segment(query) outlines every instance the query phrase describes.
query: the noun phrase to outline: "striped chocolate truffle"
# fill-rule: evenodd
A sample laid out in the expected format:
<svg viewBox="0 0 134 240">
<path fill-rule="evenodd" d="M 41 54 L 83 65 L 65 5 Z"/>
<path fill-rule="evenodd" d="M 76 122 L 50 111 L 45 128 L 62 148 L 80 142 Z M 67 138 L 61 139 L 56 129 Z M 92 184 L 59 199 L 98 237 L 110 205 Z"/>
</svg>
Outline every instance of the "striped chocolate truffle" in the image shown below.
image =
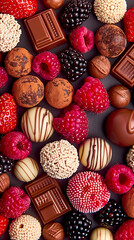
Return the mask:
<svg viewBox="0 0 134 240">
<path fill-rule="evenodd" d="M 90 236 L 89 240 L 113 240 L 114 239 L 113 236 L 112 232 L 108 229 L 103 227 L 97 227 L 99 228 L 95 228 L 92 232 Z"/>
<path fill-rule="evenodd" d="M 20 181 L 27 182 L 34 180 L 37 176 L 39 171 L 39 168 L 37 163 L 33 158 L 29 157 L 26 158 L 22 160 L 17 161 L 14 167 L 14 174 Z"/>
<path fill-rule="evenodd" d="M 40 107 L 35 107 L 27 110 L 23 115 L 21 121 L 21 127 L 23 132 L 28 138 L 29 139 L 34 142 L 43 142 L 47 140 L 52 134 L 54 130 L 52 124 L 53 120 L 53 116 L 50 111 L 44 108 Z"/>
<path fill-rule="evenodd" d="M 89 169 L 95 171 L 100 170 L 106 167 L 109 163 L 111 159 L 112 155 L 112 151 L 111 147 L 104 139 L 95 137 L 96 138 L 91 138 L 86 140 L 80 145 L 79 150 L 79 157 L 82 164 L 83 165 Z"/>
</svg>

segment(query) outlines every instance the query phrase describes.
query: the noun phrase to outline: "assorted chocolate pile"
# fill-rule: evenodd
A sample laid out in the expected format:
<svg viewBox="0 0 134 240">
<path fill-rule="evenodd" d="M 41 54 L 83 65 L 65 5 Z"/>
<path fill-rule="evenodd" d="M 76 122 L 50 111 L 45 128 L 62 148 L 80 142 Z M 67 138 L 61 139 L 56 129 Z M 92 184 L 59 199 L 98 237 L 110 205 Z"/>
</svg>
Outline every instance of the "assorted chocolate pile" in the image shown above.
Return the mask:
<svg viewBox="0 0 134 240">
<path fill-rule="evenodd" d="M 11 240 L 63 240 L 67 238 L 71 240 L 89 239 L 94 240 L 134 240 L 134 114 L 134 110 L 127 107 L 131 100 L 131 93 L 134 83 L 134 6 L 127 10 L 128 6 L 126 0 L 94 0 L 94 2 L 87 0 L 71 0 L 66 3 L 62 0 L 42 0 L 43 10 L 38 12 L 38 5 L 40 1 L 34 0 L 15 1 L 9 0 L 1 0 L 0 5 L 0 98 L 0 220 L 0 236 L 9 236 Z M 88 113 L 96 118 L 104 112 L 108 113 L 107 117 L 100 128 L 104 128 L 106 140 L 99 136 L 90 136 L 91 122 L 87 117 Z M 112 161 L 115 153 L 112 147 L 114 143 L 117 148 L 129 147 L 124 164 L 117 161 L 115 165 Z M 20 39 L 23 32 L 21 28 L 24 23 L 26 37 L 33 48 L 33 53 L 27 50 L 27 46 L 22 47 Z M 106 90 L 102 79 L 106 78 L 110 73 L 119 83 Z M 85 22 L 89 20 L 103 23 L 95 32 L 87 28 Z M 30 209 L 32 202 L 37 212 L 38 220 L 31 213 L 27 215 L 27 210 Z M 10 180 L 15 177 L 22 183 L 18 186 L 10 184 Z M 36 150 L 40 161 L 29 155 Z M 13 82 L 9 90 L 4 90 L 8 84 L 9 77 Z M 112 199 L 112 192 L 117 194 L 120 202 Z M 89 57 L 94 47 L 98 55 Z M 122 21 L 122 29 L 115 24 Z M 94 21 L 89 19 L 92 13 Z M 57 49 L 57 54 L 53 53 L 53 49 Z M 91 224 L 95 220 L 96 228 Z M 109 111 L 111 104 L 114 111 Z M 65 49 L 64 44 L 70 46 Z M 92 129 L 96 125 L 92 122 Z M 60 184 L 64 180 L 63 188 Z M 38 152 L 38 146 L 42 146 Z M 84 77 L 85 72 L 89 75 Z M 116 61 L 112 64 L 114 57 Z"/>
</svg>

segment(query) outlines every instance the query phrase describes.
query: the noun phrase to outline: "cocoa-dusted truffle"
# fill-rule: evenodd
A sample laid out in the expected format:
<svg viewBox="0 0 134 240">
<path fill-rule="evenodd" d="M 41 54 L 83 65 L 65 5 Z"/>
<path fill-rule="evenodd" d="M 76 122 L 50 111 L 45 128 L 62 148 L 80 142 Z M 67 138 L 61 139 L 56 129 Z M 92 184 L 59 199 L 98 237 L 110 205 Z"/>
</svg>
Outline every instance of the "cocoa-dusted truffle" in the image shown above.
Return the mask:
<svg viewBox="0 0 134 240">
<path fill-rule="evenodd" d="M 0 175 L 0 193 L 3 193 L 8 187 L 9 189 L 10 181 L 10 180 L 7 174 L 6 173 L 2 173 L 4 174 Z"/>
<path fill-rule="evenodd" d="M 69 82 L 68 80 L 61 78 L 56 78 L 51 81 L 48 82 L 45 87 L 45 97 L 48 103 L 53 107 L 58 108 L 56 109 L 61 109 L 66 107 L 71 104 L 74 92 L 74 88 L 73 87 Z"/>
<path fill-rule="evenodd" d="M 14 48 L 9 52 L 7 54 L 5 60 L 5 66 L 7 73 L 13 77 L 18 78 L 26 75 L 30 73 L 31 72 L 31 68 L 33 57 L 25 48 L 17 47 L 18 48 Z"/>
<path fill-rule="evenodd" d="M 111 24 L 106 24 L 104 25 L 98 29 L 95 35 L 95 44 L 97 48 L 101 55 L 105 55 L 104 56 L 113 58 L 118 56 L 124 51 L 126 47 L 127 41 L 125 34 L 118 26 Z"/>
<path fill-rule="evenodd" d="M 123 195 L 122 200 L 122 205 L 124 210 L 129 217 L 134 218 L 134 187 L 132 187 L 128 192 Z"/>
<path fill-rule="evenodd" d="M 88 65 L 88 67 L 90 75 L 96 78 L 97 78 L 101 79 L 106 77 L 109 73 L 111 68 L 111 64 L 109 60 L 104 56 L 98 55 L 100 56 L 96 56 L 92 59 L 90 61 Z"/>
<path fill-rule="evenodd" d="M 112 105 L 117 108 L 122 108 L 128 105 L 130 101 L 131 97 L 131 95 L 129 89 L 124 86 L 120 85 L 116 85 L 112 87 L 111 87 L 109 91 L 109 99 Z"/>
<path fill-rule="evenodd" d="M 47 224 L 46 224 L 43 229 L 43 234 L 44 240 L 63 240 L 65 236 L 64 230 L 61 224 L 57 222 L 51 222 Z"/>
<path fill-rule="evenodd" d="M 17 104 L 23 107 L 30 108 L 37 105 L 44 97 L 44 85 L 37 76 L 28 75 L 23 77 L 22 77 L 15 81 L 13 85 L 12 92 L 13 95 Z"/>
</svg>

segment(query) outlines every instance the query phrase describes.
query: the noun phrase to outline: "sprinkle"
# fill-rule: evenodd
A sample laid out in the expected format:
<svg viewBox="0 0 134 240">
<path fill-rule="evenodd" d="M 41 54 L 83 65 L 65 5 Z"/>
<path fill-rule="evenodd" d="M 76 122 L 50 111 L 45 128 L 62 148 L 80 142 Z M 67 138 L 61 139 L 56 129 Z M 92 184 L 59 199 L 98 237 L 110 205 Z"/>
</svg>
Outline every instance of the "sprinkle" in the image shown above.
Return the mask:
<svg viewBox="0 0 134 240">
<path fill-rule="evenodd" d="M 119 22 L 124 16 L 126 11 L 127 11 L 127 5 L 126 0 L 95 0 L 94 3 L 94 12 L 98 20 L 104 23 L 110 23 L 110 24 Z"/>
<path fill-rule="evenodd" d="M 14 16 L 7 14 L 2 14 L 1 12 L 0 17 L 0 50 L 1 52 L 5 52 L 9 51 L 15 47 L 18 43 L 20 40 L 21 31 L 20 26 L 16 20 L 15 20 Z"/>
</svg>

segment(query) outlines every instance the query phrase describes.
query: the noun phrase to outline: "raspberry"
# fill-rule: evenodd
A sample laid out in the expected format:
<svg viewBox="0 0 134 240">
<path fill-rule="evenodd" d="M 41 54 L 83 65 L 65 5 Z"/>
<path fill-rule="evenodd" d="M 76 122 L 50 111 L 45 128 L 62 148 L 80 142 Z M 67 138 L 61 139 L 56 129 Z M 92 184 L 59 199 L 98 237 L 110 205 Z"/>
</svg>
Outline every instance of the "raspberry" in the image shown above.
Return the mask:
<svg viewBox="0 0 134 240">
<path fill-rule="evenodd" d="M 85 53 L 92 49 L 94 45 L 94 36 L 93 32 L 86 28 L 87 27 L 82 26 L 80 27 L 78 27 L 71 32 L 69 36 L 70 42 L 72 46 L 74 49 L 83 53 Z"/>
<path fill-rule="evenodd" d="M 2 67 L 0 67 L 0 88 L 4 87 L 5 86 L 7 81 L 8 81 L 8 76 L 6 70 Z"/>
<path fill-rule="evenodd" d="M 19 132 L 12 131 L 4 136 L 3 136 L 0 142 L 0 150 L 3 154 L 9 158 L 14 159 L 12 160 L 22 159 L 26 158 L 29 154 L 31 151 L 32 144 L 28 139 L 23 133 Z"/>
<path fill-rule="evenodd" d="M 131 169 L 128 167 L 124 165 L 119 164 L 115 164 L 117 165 L 112 166 L 107 172 L 105 177 L 106 183 L 109 189 L 114 192 L 120 194 L 122 194 L 128 191 L 133 186 L 134 182 L 134 175 Z"/>
<path fill-rule="evenodd" d="M 109 192 L 104 179 L 102 176 L 97 173 L 89 171 L 85 171 L 87 172 L 80 172 L 70 179 L 67 188 L 67 194 L 70 201 L 74 208 L 79 211 L 85 213 L 90 213 L 95 212 L 104 207 L 105 205 L 108 201 L 110 197 L 110 192 Z"/>
<path fill-rule="evenodd" d="M 114 236 L 114 240 L 134 240 L 134 219 L 130 219 L 130 220 L 125 221 L 119 228 L 116 232 Z"/>
<path fill-rule="evenodd" d="M 43 79 L 48 80 L 52 80 L 60 73 L 61 67 L 60 63 L 56 55 L 50 52 L 46 52 L 48 51 L 41 53 L 36 56 L 35 57 L 32 64 L 32 70 L 41 76 Z"/>
<path fill-rule="evenodd" d="M 85 82 L 81 88 L 77 90 L 75 96 L 74 94 L 74 99 L 75 103 L 79 105 L 82 109 L 92 111 L 90 112 L 100 113 L 104 112 L 109 106 L 109 103 L 108 94 L 100 80 L 96 78 L 88 77 L 85 80 Z"/>
<path fill-rule="evenodd" d="M 73 105 L 66 109 L 69 109 L 69 111 L 65 112 L 64 116 L 62 116 L 59 118 L 54 118 L 53 123 L 53 125 L 56 131 L 61 134 L 68 140 L 71 142 L 79 143 L 83 141 L 87 137 L 88 133 L 88 121 L 85 113 L 79 106 L 75 105 Z"/>
<path fill-rule="evenodd" d="M 0 200 L 0 211 L 2 215 L 8 218 L 16 218 L 18 217 L 29 208 L 30 202 L 30 198 L 28 196 L 21 188 L 17 187 L 10 187 L 9 189 L 4 192 Z"/>
<path fill-rule="evenodd" d="M 130 8 L 126 13 L 124 19 L 124 28 L 126 36 L 128 41 L 133 42 L 134 42 L 134 7 L 132 8 Z"/>
</svg>

